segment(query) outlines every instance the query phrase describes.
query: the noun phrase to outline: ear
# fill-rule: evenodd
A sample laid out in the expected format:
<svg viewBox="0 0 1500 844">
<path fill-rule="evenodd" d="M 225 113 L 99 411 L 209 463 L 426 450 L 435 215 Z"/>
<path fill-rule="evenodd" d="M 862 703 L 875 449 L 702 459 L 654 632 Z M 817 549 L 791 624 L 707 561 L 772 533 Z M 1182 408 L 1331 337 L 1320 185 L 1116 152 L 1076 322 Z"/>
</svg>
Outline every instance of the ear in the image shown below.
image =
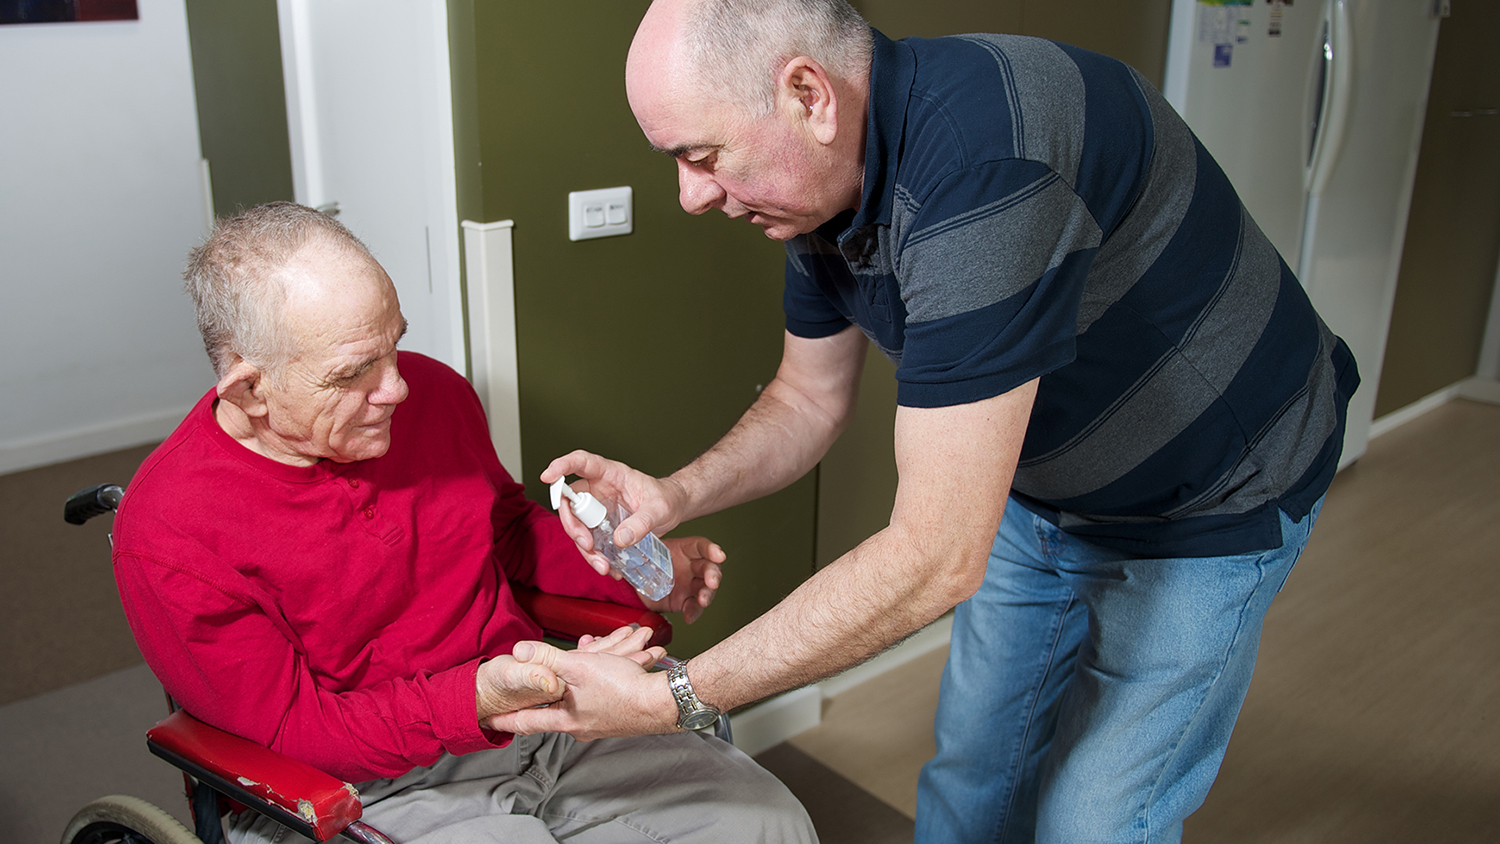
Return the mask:
<svg viewBox="0 0 1500 844">
<path fill-rule="evenodd" d="M 805 56 L 791 59 L 782 69 L 777 78 L 777 106 L 804 122 L 813 138 L 825 146 L 831 145 L 838 134 L 838 103 L 833 81 L 825 69 L 817 61 Z"/>
<path fill-rule="evenodd" d="M 263 417 L 269 412 L 265 394 L 267 387 L 265 375 L 260 369 L 235 354 L 234 362 L 218 383 L 216 388 L 219 399 L 233 404 L 248 416 L 254 418 Z"/>
</svg>

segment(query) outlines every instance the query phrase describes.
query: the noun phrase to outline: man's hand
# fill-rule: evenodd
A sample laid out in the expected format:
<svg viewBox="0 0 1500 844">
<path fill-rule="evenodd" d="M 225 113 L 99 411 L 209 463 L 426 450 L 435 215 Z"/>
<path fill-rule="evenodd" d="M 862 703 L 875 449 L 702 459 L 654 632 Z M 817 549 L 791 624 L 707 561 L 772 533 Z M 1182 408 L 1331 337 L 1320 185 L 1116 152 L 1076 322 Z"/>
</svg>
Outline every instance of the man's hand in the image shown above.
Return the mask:
<svg viewBox="0 0 1500 844">
<path fill-rule="evenodd" d="M 556 655 L 564 652 L 540 642 L 520 642 L 511 653 L 480 664 L 477 678 L 476 709 L 480 723 L 498 715 L 555 703 L 563 697 L 567 683 L 555 672 Z M 652 665 L 666 654 L 662 647 L 643 648 L 653 632 L 649 629 L 632 626 L 619 628 L 605 637 L 584 636 L 579 643 L 578 652 L 604 654 L 629 660 L 642 667 Z"/>
<path fill-rule="evenodd" d="M 528 665 L 543 666 L 565 681 L 563 698 L 548 706 L 496 714 L 485 725 L 494 730 L 522 735 L 544 732 L 566 732 L 583 741 L 606 737 L 676 732 L 676 705 L 662 673 L 649 673 L 644 669 L 661 657 L 660 647 L 629 652 L 630 643 L 645 644 L 644 629 L 617 640 L 620 630 L 603 639 L 582 641 L 577 651 L 563 651 L 541 642 L 522 641 L 512 651 L 517 660 Z"/>
<path fill-rule="evenodd" d="M 480 663 L 476 680 L 476 710 L 480 724 L 498 714 L 555 702 L 562 697 L 566 683 L 549 667 L 542 664 L 527 664 L 508 654 Z"/>
<path fill-rule="evenodd" d="M 703 537 L 696 536 L 677 539 L 663 539 L 664 544 L 671 550 L 674 574 L 672 591 L 660 601 L 643 600 L 649 609 L 659 612 L 680 612 L 687 623 L 692 624 L 709 605 L 722 582 L 721 564 L 726 560 L 726 555 L 718 545 Z"/>
<path fill-rule="evenodd" d="M 577 491 L 591 491 L 623 503 L 633 514 L 616 527 L 614 538 L 618 546 L 625 547 L 633 544 L 650 531 L 662 536 L 682 521 L 680 514 L 686 497 L 684 490 L 675 481 L 658 479 L 618 462 L 579 449 L 556 459 L 541 474 L 540 479 L 548 485 L 569 474 L 578 475 L 582 480 L 571 485 Z M 589 530 L 571 514 L 571 508 L 563 507 L 560 512 L 565 529 L 591 564 L 602 574 L 608 574 L 607 561 L 593 551 L 593 542 Z"/>
</svg>

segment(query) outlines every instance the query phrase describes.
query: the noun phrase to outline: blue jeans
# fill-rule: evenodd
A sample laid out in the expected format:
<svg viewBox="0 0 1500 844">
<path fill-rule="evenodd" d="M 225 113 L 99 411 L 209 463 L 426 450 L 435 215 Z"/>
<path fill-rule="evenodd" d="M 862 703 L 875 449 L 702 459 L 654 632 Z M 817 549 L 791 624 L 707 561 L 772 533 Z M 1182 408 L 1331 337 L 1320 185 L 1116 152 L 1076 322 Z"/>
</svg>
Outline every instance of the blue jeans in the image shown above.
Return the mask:
<svg viewBox="0 0 1500 844">
<path fill-rule="evenodd" d="M 985 842 L 1180 842 L 1183 820 L 1202 803 L 1217 773 L 1251 679 L 1265 613 L 1304 547 L 1322 502 L 1299 523 L 1282 513 L 1283 547 L 1270 551 L 1225 557 L 1142 559 L 1070 536 L 1011 501 L 991 552 L 985 582 L 976 594 L 957 608 L 935 726 L 937 753 L 920 775 L 916 827 L 918 844 Z"/>
</svg>

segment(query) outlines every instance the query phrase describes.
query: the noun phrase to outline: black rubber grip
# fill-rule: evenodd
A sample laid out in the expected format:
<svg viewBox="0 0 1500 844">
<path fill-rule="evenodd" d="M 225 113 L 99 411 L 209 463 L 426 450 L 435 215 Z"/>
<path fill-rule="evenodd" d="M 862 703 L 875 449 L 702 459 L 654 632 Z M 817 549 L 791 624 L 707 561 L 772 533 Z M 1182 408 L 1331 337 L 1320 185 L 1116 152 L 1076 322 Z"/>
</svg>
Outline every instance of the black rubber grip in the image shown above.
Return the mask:
<svg viewBox="0 0 1500 844">
<path fill-rule="evenodd" d="M 64 518 L 69 524 L 81 525 L 96 516 L 113 511 L 117 508 L 124 491 L 117 485 L 109 484 L 101 484 L 80 491 L 71 496 L 65 503 Z"/>
</svg>

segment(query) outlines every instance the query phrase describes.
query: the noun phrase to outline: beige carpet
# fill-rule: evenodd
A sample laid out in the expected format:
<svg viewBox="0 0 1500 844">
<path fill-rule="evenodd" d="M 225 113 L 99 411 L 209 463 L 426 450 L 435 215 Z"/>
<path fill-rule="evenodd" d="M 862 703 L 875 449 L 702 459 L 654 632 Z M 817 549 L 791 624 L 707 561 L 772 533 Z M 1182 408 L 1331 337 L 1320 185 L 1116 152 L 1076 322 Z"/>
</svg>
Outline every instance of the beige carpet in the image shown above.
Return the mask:
<svg viewBox="0 0 1500 844">
<path fill-rule="evenodd" d="M 0 643 L 0 705 L 92 679 L 141 662 L 120 607 L 111 568 L 108 538 L 111 518 L 105 517 L 81 526 L 67 525 L 62 518 L 64 501 L 75 491 L 102 482 L 126 485 L 152 447 L 142 447 L 0 476 Z"/>
</svg>

